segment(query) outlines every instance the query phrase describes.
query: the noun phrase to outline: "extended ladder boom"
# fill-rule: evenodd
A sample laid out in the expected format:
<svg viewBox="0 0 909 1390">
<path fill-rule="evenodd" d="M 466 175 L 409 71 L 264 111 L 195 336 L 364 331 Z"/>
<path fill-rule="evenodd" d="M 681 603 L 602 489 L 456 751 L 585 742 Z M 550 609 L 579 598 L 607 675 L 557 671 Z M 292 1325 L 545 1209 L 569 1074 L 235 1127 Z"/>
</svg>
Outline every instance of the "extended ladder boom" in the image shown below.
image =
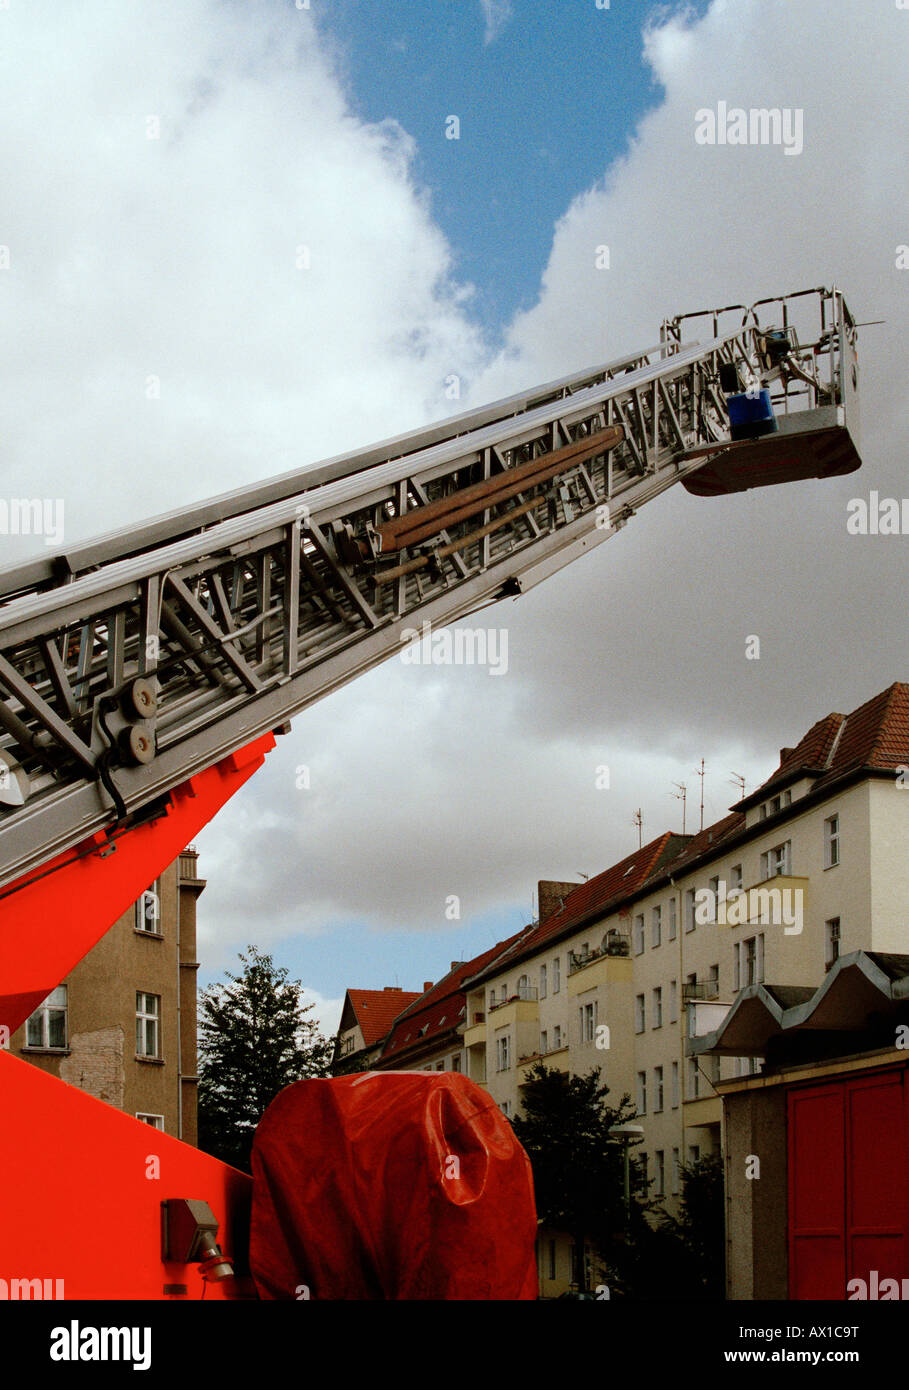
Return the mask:
<svg viewBox="0 0 909 1390">
<path fill-rule="evenodd" d="M 176 786 L 399 650 L 406 629 L 446 625 L 506 596 L 520 594 L 610 537 L 645 503 L 677 482 L 702 475 L 706 458 L 733 456 L 727 400 L 733 378 L 747 394 L 768 387 L 789 459 L 835 435 L 838 465 L 822 466 L 813 453 L 805 477 L 855 468 L 855 327 L 837 290 L 816 290 L 772 302 L 782 323 L 772 335 L 742 306 L 713 313 L 709 341 L 685 345 L 679 319 L 665 324 L 660 346 L 343 458 L 336 459 L 0 573 L 0 886 L 10 884 L 91 835 L 155 815 Z M 819 314 L 817 329 L 799 342 L 789 318 L 794 301 L 807 299 Z"/>
</svg>

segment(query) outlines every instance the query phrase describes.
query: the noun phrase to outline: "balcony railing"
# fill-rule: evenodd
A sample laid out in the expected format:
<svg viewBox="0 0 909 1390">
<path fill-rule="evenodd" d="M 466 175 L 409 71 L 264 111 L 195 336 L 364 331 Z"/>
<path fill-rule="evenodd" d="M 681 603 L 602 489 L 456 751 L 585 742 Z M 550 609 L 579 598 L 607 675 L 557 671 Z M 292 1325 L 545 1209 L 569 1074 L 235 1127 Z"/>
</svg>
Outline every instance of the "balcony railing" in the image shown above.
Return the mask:
<svg viewBox="0 0 909 1390">
<path fill-rule="evenodd" d="M 568 971 L 569 975 L 604 957 L 627 957 L 630 953 L 630 938 L 628 933 L 614 931 L 610 932 L 608 939 L 601 947 L 585 954 L 569 951 L 569 960 Z"/>
<path fill-rule="evenodd" d="M 538 998 L 538 991 L 536 987 L 526 986 L 520 986 L 515 992 L 506 999 L 490 1004 L 489 1009 L 490 1013 L 504 1006 L 517 1000 L 535 1002 Z"/>
<path fill-rule="evenodd" d="M 708 1001 L 714 1001 L 719 999 L 719 981 L 714 979 L 694 983 L 684 983 L 682 991 L 683 1002 Z"/>
</svg>

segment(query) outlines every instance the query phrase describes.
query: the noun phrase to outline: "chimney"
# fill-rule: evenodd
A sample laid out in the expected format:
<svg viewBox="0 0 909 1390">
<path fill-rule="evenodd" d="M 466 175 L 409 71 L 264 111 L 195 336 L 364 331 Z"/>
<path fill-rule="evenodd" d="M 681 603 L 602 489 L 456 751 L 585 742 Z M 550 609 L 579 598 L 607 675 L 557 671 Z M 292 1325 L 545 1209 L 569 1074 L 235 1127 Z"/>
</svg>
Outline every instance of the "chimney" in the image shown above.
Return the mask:
<svg viewBox="0 0 909 1390">
<path fill-rule="evenodd" d="M 433 986 L 433 982 L 431 981 L 425 982 L 424 980 L 423 989 L 424 993 L 428 992 Z"/>
<path fill-rule="evenodd" d="M 787 758 L 791 756 L 795 749 L 788 747 L 784 747 L 780 749 L 780 763 L 782 764 Z"/>
<path fill-rule="evenodd" d="M 384 992 L 402 992 L 402 987 L 398 986 L 384 986 Z"/>
<path fill-rule="evenodd" d="M 450 966 L 450 970 L 453 971 L 461 966 L 467 963 L 459 960 L 452 960 Z"/>
<path fill-rule="evenodd" d="M 537 885 L 538 901 L 538 919 L 541 923 L 559 910 L 565 897 L 580 885 L 573 883 L 560 881 L 540 880 Z"/>
</svg>

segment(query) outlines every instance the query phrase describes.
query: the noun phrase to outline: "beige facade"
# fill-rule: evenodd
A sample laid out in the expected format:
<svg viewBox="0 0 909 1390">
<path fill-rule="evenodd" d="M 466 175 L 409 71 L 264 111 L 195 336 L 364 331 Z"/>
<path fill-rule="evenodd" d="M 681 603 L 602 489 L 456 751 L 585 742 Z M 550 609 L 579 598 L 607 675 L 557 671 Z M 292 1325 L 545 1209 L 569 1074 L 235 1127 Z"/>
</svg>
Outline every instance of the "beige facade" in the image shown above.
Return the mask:
<svg viewBox="0 0 909 1390">
<path fill-rule="evenodd" d="M 191 847 L 163 871 L 158 880 L 103 937 L 11 1039 L 11 1049 L 26 1060 L 118 1108 L 194 1145 L 197 1141 L 196 1008 L 196 902 L 206 883 L 197 876 L 197 852 Z"/>
<path fill-rule="evenodd" d="M 740 989 L 758 981 L 813 988 L 836 957 L 859 949 L 909 953 L 909 794 L 893 776 L 863 776 L 818 797 L 808 777 L 794 783 L 777 798 L 768 798 L 695 837 L 677 858 L 600 917 L 496 969 L 495 963 L 467 987 L 467 1020 L 464 1036 L 468 1075 L 487 1089 L 508 1117 L 520 1111 L 522 1083 L 536 1058 L 578 1076 L 599 1065 L 614 1105 L 625 1092 L 633 1098 L 644 1137 L 635 1157 L 645 1156 L 651 1193 L 674 1207 L 680 1166 L 721 1150 L 722 1104 L 714 1084 L 759 1071 L 760 1059 L 687 1056 L 686 1037 L 707 1033 L 720 1022 Z M 568 1243 L 545 1232 L 540 1251 L 541 1294 L 561 1293 L 569 1278 Z"/>
</svg>

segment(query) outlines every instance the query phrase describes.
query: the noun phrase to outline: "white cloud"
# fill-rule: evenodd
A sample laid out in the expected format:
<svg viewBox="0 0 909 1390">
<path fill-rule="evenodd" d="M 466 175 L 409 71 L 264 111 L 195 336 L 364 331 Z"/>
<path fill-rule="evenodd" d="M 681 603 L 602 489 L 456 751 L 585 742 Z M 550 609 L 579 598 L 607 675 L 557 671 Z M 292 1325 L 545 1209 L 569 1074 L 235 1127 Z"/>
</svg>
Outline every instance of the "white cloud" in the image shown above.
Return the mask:
<svg viewBox="0 0 909 1390">
<path fill-rule="evenodd" d="M 654 343 L 662 315 L 839 280 L 859 318 L 889 321 L 862 334 L 866 469 L 851 477 L 713 502 L 674 491 L 645 508 L 616 540 L 487 621 L 509 627 L 509 677 L 386 664 L 300 717 L 254 780 L 199 838 L 207 889 L 199 910 L 207 957 L 218 969 L 250 939 L 264 946 L 354 920 L 378 929 L 438 925 L 444 962 L 442 898 L 459 892 L 466 920 L 528 898 L 537 878 L 595 873 L 636 845 L 631 812 L 642 804 L 647 838 L 680 821 L 669 791 L 707 757 L 708 818 L 719 817 L 734 798 L 728 774 L 767 775 L 779 749 L 830 708 L 844 711 L 909 670 L 903 539 L 846 537 L 845 501 L 872 488 L 902 497 L 909 440 L 903 419 L 909 272 L 894 269 L 895 246 L 908 241 L 903 194 L 909 147 L 904 74 L 909 58 L 909 12 L 826 0 L 718 0 L 701 22 L 674 20 L 650 33 L 647 51 L 665 98 L 643 121 L 625 157 L 570 206 L 557 225 L 538 303 L 511 326 L 506 349 L 477 383 L 477 401 Z M 440 388 L 448 372 L 478 373 L 484 350 L 450 271 L 450 253 L 409 173 L 410 139 L 397 127 L 357 123 L 309 20 L 292 9 L 274 22 L 199 1 L 153 7 L 86 1 L 77 8 L 16 7 L 5 51 L 4 234 L 14 265 L 0 280 L 6 299 L 3 486 L 15 494 L 64 491 L 74 524 L 89 532 L 389 434 L 444 410 Z M 719 102 L 804 109 L 805 152 L 695 144 L 695 111 Z M 594 793 L 591 772 L 610 762 L 612 790 Z M 762 634 L 762 661 L 744 661 L 745 635 Z M 299 762 L 312 764 L 312 792 L 295 791 Z M 162 375 L 162 400 L 144 401 L 147 374 Z M 147 114 L 161 115 L 162 141 L 145 141 Z M 292 268 L 299 243 L 311 246 L 312 271 Z M 609 244 L 611 270 L 595 271 L 594 249 Z M 291 49 L 283 26 L 302 20 Z"/>
<path fill-rule="evenodd" d="M 488 45 L 497 39 L 512 17 L 513 12 L 511 0 L 480 0 L 482 12 L 485 23 L 484 43 Z"/>
<path fill-rule="evenodd" d="M 4 383 L 2 488 L 65 498 L 68 541 L 382 437 L 445 411 L 443 379 L 453 371 L 469 376 L 481 350 L 463 287 L 452 281 L 450 251 L 410 173 L 414 142 L 396 122 L 369 125 L 354 119 L 309 13 L 289 7 L 227 6 L 204 0 L 158 3 L 89 1 L 63 11 L 45 2 L 4 13 L 3 242 L 10 247 L 11 269 L 2 273 L 6 330 L 0 352 Z M 148 379 L 160 379 L 160 399 L 147 399 Z"/>
</svg>

